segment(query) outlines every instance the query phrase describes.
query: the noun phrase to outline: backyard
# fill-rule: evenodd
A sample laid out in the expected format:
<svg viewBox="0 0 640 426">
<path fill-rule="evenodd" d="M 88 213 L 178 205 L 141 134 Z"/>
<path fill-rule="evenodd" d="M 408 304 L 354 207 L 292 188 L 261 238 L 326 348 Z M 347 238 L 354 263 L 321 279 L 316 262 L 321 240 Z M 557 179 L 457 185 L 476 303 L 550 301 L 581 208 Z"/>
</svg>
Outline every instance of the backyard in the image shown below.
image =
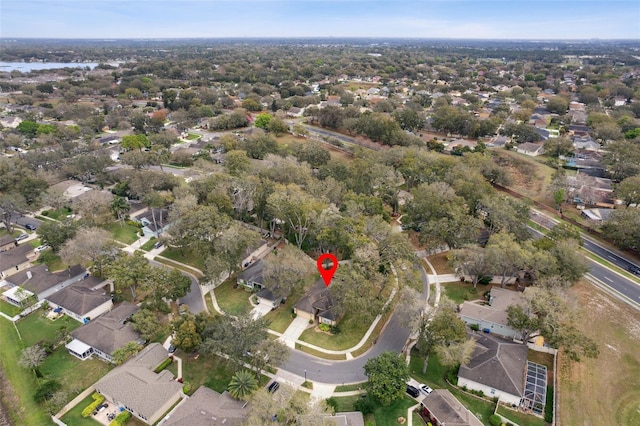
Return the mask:
<svg viewBox="0 0 640 426">
<path fill-rule="evenodd" d="M 397 419 L 400 417 L 407 417 L 408 408 L 417 404 L 417 401 L 406 396 L 405 397 L 398 399 L 387 406 L 378 405 L 372 414 L 365 416 L 365 421 L 367 425 L 385 426 L 398 424 Z M 354 405 L 360 398 L 359 394 L 355 396 L 339 397 L 332 398 L 337 402 L 336 412 L 348 412 L 354 410 Z"/>
<path fill-rule="evenodd" d="M 25 346 L 31 346 L 41 341 L 52 341 L 58 338 L 58 334 L 62 328 L 68 333 L 70 333 L 82 324 L 65 315 L 62 316 L 53 321 L 45 317 L 43 309 L 40 309 L 23 318 L 16 323 L 17 327 L 24 342 Z"/>
<path fill-rule="evenodd" d="M 70 426 L 97 426 L 101 424 L 99 423 L 91 417 L 82 417 L 81 413 L 84 408 L 90 404 L 93 400 L 91 395 L 81 401 L 62 417 L 61 420 Z M 144 422 L 132 416 L 123 426 L 142 426 L 146 425 Z"/>
<path fill-rule="evenodd" d="M 470 301 L 480 299 L 482 298 L 485 291 L 490 290 L 490 286 L 478 285 L 476 290 L 474 293 L 473 284 L 466 282 L 454 281 L 456 282 L 450 282 L 442 283 L 442 289 L 447 298 L 458 304 L 460 304 L 468 300 Z"/>
</svg>

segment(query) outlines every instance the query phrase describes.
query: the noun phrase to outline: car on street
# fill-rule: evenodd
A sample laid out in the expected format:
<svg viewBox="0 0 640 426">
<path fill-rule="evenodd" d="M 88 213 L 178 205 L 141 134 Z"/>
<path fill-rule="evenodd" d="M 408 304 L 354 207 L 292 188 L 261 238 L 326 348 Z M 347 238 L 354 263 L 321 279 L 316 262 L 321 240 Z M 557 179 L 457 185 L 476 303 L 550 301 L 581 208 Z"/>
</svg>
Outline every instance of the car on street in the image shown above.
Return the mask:
<svg viewBox="0 0 640 426">
<path fill-rule="evenodd" d="M 267 390 L 269 393 L 273 393 L 279 388 L 279 384 L 277 381 L 273 381 L 267 388 Z"/>
<path fill-rule="evenodd" d="M 415 398 L 416 398 L 420 395 L 420 391 L 415 387 L 411 385 L 407 385 L 406 388 L 406 393 Z"/>
<path fill-rule="evenodd" d="M 420 384 L 419 387 L 420 391 L 427 396 L 434 390 L 428 386 L 424 384 Z"/>
<path fill-rule="evenodd" d="M 21 234 L 15 238 L 15 241 L 20 241 L 29 237 L 29 235 L 25 233 Z"/>
<path fill-rule="evenodd" d="M 37 229 L 38 228 L 34 225 L 29 223 L 24 226 L 24 227 L 29 230 L 32 230 L 33 231 Z"/>
<path fill-rule="evenodd" d="M 640 267 L 637 267 L 633 265 L 631 265 L 627 267 L 627 270 L 633 274 L 640 276 Z"/>
<path fill-rule="evenodd" d="M 39 253 L 50 248 L 51 248 L 51 246 L 46 244 L 44 245 L 42 245 L 35 248 L 34 251 L 37 253 Z"/>
</svg>

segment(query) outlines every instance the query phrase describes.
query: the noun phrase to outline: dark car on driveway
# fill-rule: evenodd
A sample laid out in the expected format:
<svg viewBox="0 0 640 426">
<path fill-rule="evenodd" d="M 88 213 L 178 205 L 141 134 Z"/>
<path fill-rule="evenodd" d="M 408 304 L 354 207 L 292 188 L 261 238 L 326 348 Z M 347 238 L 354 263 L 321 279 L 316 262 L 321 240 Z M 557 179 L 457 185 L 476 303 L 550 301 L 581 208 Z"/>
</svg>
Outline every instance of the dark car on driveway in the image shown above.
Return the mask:
<svg viewBox="0 0 640 426">
<path fill-rule="evenodd" d="M 267 391 L 270 393 L 272 393 L 276 391 L 279 387 L 279 383 L 277 381 L 273 381 L 267 388 Z"/>
<path fill-rule="evenodd" d="M 33 231 L 37 229 L 38 228 L 34 225 L 29 223 L 24 226 L 24 227 L 29 230 L 32 230 Z"/>
<path fill-rule="evenodd" d="M 415 387 L 410 385 L 407 385 L 406 389 L 406 393 L 415 398 L 416 398 L 420 395 L 420 391 Z"/>
</svg>

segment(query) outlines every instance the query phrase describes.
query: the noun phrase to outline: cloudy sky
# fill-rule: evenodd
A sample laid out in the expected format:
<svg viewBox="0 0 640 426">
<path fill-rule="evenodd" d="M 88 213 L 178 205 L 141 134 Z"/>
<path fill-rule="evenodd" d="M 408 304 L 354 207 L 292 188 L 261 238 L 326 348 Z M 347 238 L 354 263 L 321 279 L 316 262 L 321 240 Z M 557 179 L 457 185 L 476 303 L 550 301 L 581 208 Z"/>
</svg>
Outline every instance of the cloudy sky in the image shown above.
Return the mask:
<svg viewBox="0 0 640 426">
<path fill-rule="evenodd" d="M 495 1 L 475 0 L 172 0 L 0 0 L 0 37 L 57 38 L 203 38 L 226 37 L 392 37 L 437 38 L 528 39 L 612 39 L 617 38 L 640 39 L 640 0 L 499 0 Z"/>
</svg>

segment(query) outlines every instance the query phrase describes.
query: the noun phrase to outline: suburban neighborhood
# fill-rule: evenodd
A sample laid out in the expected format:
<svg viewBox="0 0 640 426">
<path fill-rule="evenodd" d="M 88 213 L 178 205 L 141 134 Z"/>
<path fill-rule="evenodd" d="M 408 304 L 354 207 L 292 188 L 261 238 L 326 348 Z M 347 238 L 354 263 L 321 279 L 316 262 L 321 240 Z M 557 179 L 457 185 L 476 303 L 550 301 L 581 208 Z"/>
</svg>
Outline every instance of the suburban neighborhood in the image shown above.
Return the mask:
<svg viewBox="0 0 640 426">
<path fill-rule="evenodd" d="M 634 399 L 640 300 L 640 65 L 637 42 L 572 46 L 486 41 L 493 53 L 461 43 L 373 44 L 365 42 L 208 44 L 205 40 L 172 44 L 51 44 L 48 49 L 25 39 L 14 46 L 4 42 L 0 57 L 5 63 L 60 62 L 66 66 L 30 71 L 0 68 L 0 306 L 2 403 L 11 424 L 30 425 L 380 425 L 467 426 L 492 425 L 635 424 L 637 403 Z M 615 414 L 610 396 L 595 404 L 598 369 L 617 364 L 605 379 L 621 383 Z M 334 267 L 328 284 L 322 270 Z M 325 253 L 336 261 L 320 264 Z"/>
</svg>

